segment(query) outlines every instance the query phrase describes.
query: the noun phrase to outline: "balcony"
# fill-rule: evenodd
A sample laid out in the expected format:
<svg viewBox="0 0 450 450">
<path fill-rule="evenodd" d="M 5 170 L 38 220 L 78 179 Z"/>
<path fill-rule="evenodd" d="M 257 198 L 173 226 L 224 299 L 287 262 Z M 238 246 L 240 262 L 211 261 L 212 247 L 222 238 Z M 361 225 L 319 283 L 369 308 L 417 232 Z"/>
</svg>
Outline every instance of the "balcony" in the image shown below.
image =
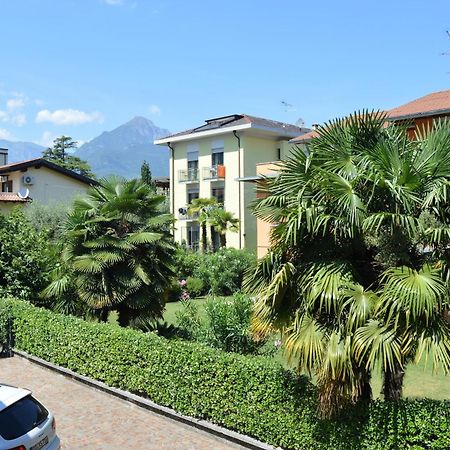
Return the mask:
<svg viewBox="0 0 450 450">
<path fill-rule="evenodd" d="M 225 177 L 225 166 L 223 165 L 214 165 L 216 166 L 207 167 L 203 167 L 202 172 L 202 178 L 205 180 L 217 180 L 224 179 Z"/>
<path fill-rule="evenodd" d="M 181 220 L 197 220 L 199 215 L 198 213 L 193 213 L 193 214 L 188 212 L 188 206 L 184 207 L 182 207 L 178 209 L 178 219 Z"/>
<path fill-rule="evenodd" d="M 184 170 L 179 170 L 178 174 L 178 178 L 179 182 L 190 183 L 195 183 L 199 181 L 198 170 L 199 169 L 188 169 Z"/>
</svg>

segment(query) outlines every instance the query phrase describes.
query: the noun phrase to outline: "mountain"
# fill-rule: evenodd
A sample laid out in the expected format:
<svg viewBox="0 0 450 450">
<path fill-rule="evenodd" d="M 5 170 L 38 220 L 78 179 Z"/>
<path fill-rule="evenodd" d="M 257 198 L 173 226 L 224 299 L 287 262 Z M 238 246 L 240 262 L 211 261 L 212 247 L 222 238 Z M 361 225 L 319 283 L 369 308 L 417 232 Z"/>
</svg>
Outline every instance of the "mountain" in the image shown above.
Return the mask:
<svg viewBox="0 0 450 450">
<path fill-rule="evenodd" d="M 41 146 L 34 143 L 28 142 L 11 141 L 0 139 L 0 148 L 8 148 L 8 162 L 16 162 L 29 159 L 36 158 L 42 156 L 42 152 L 47 148 Z"/>
<path fill-rule="evenodd" d="M 76 150 L 75 155 L 87 161 L 91 166 L 95 174 L 100 177 L 115 174 L 130 178 L 139 176 L 141 164 L 145 160 L 149 163 L 153 177 L 169 176 L 169 149 L 152 144 L 154 140 L 170 134 L 168 130 L 157 127 L 152 121 L 143 117 L 136 117 L 111 131 L 104 132 L 92 140 L 84 144 Z"/>
</svg>

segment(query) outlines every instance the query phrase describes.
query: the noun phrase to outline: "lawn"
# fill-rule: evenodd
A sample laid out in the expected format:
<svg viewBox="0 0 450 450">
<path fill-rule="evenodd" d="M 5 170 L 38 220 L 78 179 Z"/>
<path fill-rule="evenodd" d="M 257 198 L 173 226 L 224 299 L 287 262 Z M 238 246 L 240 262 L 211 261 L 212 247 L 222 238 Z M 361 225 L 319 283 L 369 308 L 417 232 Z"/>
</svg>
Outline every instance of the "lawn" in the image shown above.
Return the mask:
<svg viewBox="0 0 450 450">
<path fill-rule="evenodd" d="M 168 302 L 166 306 L 163 316 L 163 320 L 169 324 L 176 325 L 176 312 L 180 310 L 182 306 L 181 302 Z M 203 297 L 201 298 L 197 298 L 192 300 L 198 307 L 200 317 L 204 317 L 205 312 L 204 311 L 204 306 L 207 300 L 207 297 Z"/>
</svg>

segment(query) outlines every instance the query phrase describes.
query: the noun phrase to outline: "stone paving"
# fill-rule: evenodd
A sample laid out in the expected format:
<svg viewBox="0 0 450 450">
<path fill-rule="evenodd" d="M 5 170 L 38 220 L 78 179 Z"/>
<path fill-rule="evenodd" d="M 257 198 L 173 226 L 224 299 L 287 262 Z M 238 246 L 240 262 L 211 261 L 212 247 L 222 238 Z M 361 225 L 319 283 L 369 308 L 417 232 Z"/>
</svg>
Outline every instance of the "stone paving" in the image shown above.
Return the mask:
<svg viewBox="0 0 450 450">
<path fill-rule="evenodd" d="M 211 449 L 215 450 L 236 449 L 243 450 L 243 447 L 233 444 L 202 431 L 177 422 L 90 387 L 32 363 L 23 358 L 16 356 L 12 358 L 0 359 L 0 382 L 30 389 L 38 399 L 52 411 L 56 417 L 57 429 L 64 450 L 99 449 L 169 449 L 198 450 Z"/>
</svg>

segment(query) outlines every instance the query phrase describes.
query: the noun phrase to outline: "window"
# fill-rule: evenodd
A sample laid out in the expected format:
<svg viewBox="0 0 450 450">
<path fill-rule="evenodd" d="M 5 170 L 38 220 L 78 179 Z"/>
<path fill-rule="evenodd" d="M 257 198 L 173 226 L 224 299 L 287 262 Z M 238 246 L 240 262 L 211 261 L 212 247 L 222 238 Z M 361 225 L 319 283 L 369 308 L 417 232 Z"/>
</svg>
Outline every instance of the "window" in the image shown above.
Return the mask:
<svg viewBox="0 0 450 450">
<path fill-rule="evenodd" d="M 221 152 L 214 152 L 212 155 L 212 167 L 216 167 L 219 165 L 223 165 L 224 163 L 224 155 L 223 151 Z"/>
<path fill-rule="evenodd" d="M 197 190 L 188 190 L 187 195 L 187 203 L 188 205 L 192 203 L 192 200 L 199 198 L 199 191 Z"/>
<path fill-rule="evenodd" d="M 212 167 L 216 167 L 219 165 L 223 165 L 224 163 L 224 141 L 222 140 L 214 140 L 212 143 Z"/>
<path fill-rule="evenodd" d="M 4 180 L 6 181 L 2 181 L 1 186 L 1 192 L 13 192 L 13 181 L 11 180 Z"/>
<path fill-rule="evenodd" d="M 216 199 L 218 203 L 223 204 L 224 202 L 224 188 L 222 187 L 216 187 L 211 189 L 211 196 L 215 198 Z"/>
<path fill-rule="evenodd" d="M 13 440 L 27 433 L 47 419 L 48 415 L 48 411 L 39 402 L 29 395 L 12 404 L 2 411 L 0 413 L 0 436 L 6 440 Z"/>
<path fill-rule="evenodd" d="M 192 225 L 187 228 L 187 243 L 189 248 L 196 250 L 199 248 L 200 233 L 200 229 L 198 225 Z"/>
<path fill-rule="evenodd" d="M 198 178 L 198 146 L 196 145 L 190 145 L 188 146 L 187 157 L 187 170 L 188 168 L 187 180 L 191 181 L 193 180 L 197 180 Z"/>
<path fill-rule="evenodd" d="M 0 165 L 6 165 L 7 163 L 8 151 L 5 149 L 0 149 Z"/>
</svg>

